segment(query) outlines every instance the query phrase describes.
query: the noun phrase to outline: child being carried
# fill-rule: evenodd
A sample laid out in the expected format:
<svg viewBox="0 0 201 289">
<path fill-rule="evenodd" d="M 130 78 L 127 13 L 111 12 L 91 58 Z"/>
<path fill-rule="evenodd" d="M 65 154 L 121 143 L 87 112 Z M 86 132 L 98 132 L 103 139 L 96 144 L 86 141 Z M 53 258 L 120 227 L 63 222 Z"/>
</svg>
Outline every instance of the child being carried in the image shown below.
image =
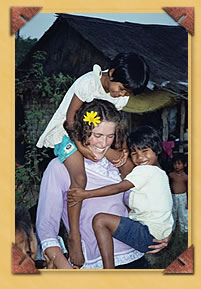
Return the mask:
<svg viewBox="0 0 201 289">
<path fill-rule="evenodd" d="M 130 134 L 128 144 L 131 154 L 132 160 L 135 166 L 131 173 L 126 176 L 122 182 L 113 185 L 107 186 L 94 190 L 83 190 L 79 188 L 73 189 L 68 193 L 68 201 L 70 206 L 74 206 L 78 202 L 88 198 L 106 196 L 116 194 L 124 191 L 131 190 L 129 197 L 129 209 L 130 207 L 129 217 L 124 217 L 102 213 L 97 214 L 93 220 L 93 227 L 103 261 L 104 268 L 110 269 L 115 267 L 114 261 L 113 244 L 112 236 L 121 241 L 142 252 L 146 252 L 150 250 L 157 240 L 161 240 L 168 237 L 171 234 L 173 225 L 172 208 L 172 197 L 169 185 L 168 177 L 165 172 L 160 167 L 158 160 L 158 156 L 162 150 L 160 137 L 155 129 L 149 126 L 142 126 Z"/>
</svg>

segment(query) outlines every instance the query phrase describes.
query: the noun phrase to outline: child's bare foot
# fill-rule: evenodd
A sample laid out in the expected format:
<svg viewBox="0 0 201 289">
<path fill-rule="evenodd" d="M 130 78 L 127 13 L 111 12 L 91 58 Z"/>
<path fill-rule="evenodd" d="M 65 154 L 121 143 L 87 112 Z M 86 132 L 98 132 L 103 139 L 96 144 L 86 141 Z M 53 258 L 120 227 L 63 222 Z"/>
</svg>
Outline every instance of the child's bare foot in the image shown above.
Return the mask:
<svg viewBox="0 0 201 289">
<path fill-rule="evenodd" d="M 80 234 L 77 236 L 72 236 L 70 233 L 69 235 L 69 241 L 68 245 L 70 261 L 73 265 L 79 267 L 79 268 L 83 266 L 85 261 L 84 256 L 82 250 L 80 235 Z"/>
</svg>

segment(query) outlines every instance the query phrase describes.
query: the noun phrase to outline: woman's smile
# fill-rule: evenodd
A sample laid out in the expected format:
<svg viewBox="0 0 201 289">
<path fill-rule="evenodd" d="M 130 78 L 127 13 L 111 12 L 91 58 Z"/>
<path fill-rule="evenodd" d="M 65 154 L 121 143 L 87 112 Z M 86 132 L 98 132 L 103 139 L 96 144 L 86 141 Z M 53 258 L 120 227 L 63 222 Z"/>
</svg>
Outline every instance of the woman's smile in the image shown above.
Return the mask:
<svg viewBox="0 0 201 289">
<path fill-rule="evenodd" d="M 106 121 L 102 121 L 99 125 L 92 130 L 92 133 L 90 137 L 89 138 L 89 147 L 91 150 L 95 155 L 98 160 L 102 159 L 107 151 L 113 143 L 115 134 L 115 123 Z"/>
<path fill-rule="evenodd" d="M 102 148 L 94 147 L 95 149 L 96 150 L 100 152 L 102 152 L 106 149 L 104 148 Z"/>
</svg>

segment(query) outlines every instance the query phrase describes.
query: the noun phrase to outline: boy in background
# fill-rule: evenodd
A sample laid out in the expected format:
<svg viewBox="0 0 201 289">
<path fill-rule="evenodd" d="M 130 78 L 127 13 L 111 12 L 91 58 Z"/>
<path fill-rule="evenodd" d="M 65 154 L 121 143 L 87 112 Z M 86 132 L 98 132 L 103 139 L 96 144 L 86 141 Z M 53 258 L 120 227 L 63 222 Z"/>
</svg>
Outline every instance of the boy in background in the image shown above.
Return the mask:
<svg viewBox="0 0 201 289">
<path fill-rule="evenodd" d="M 178 153 L 173 158 L 173 163 L 174 171 L 170 173 L 169 174 L 170 185 L 172 193 L 173 201 L 173 211 L 174 225 L 173 230 L 175 230 L 176 226 L 176 222 L 178 218 L 178 222 L 179 226 L 181 232 L 183 233 L 188 232 L 188 176 L 185 172 L 186 161 L 185 158 L 184 154 Z"/>
</svg>

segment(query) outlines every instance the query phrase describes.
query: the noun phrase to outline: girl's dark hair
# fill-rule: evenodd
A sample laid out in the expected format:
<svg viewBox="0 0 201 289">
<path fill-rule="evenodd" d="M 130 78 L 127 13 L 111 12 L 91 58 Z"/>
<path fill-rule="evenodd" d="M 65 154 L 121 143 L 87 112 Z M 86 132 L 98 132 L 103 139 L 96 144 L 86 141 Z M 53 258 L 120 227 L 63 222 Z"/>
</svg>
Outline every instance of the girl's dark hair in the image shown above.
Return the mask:
<svg viewBox="0 0 201 289">
<path fill-rule="evenodd" d="M 76 139 L 82 143 L 82 144 L 87 145 L 88 143 L 88 139 L 91 135 L 94 128 L 95 127 L 93 123 L 89 124 L 88 122 L 84 122 L 83 119 L 87 112 L 91 112 L 92 111 L 97 112 L 97 116 L 100 117 L 100 122 L 105 121 L 114 122 L 116 126 L 115 133 L 115 137 L 113 143 L 111 147 L 114 148 L 121 148 L 125 137 L 126 130 L 126 126 L 121 114 L 111 102 L 104 100 L 100 100 L 94 99 L 93 101 L 88 103 L 85 101 L 75 115 L 74 124 L 70 127 L 65 120 L 64 127 L 68 133 L 71 139 Z"/>
<path fill-rule="evenodd" d="M 28 239 L 29 241 L 31 237 L 31 235 L 32 227 L 30 214 L 29 213 L 28 209 L 25 208 L 19 205 L 16 205 L 15 212 L 15 231 L 19 231 L 20 232 L 24 231 Z"/>
<path fill-rule="evenodd" d="M 127 141 L 128 141 L 128 146 L 130 150 L 131 151 L 135 150 L 135 146 L 139 149 L 148 148 L 152 149 L 157 155 L 161 153 L 162 149 L 162 142 L 160 137 L 158 133 L 153 127 L 146 125 L 145 125 L 137 128 L 136 130 L 129 134 Z"/>
<path fill-rule="evenodd" d="M 131 89 L 134 95 L 139 94 L 144 90 L 147 85 L 149 78 L 149 67 L 147 63 L 145 61 L 143 57 L 135 53 L 129 52 L 131 53 L 119 53 L 111 62 L 109 68 L 109 72 L 111 69 L 115 69 L 112 75 L 112 79 L 111 81 L 115 82 L 119 82 L 123 84 L 125 88 L 130 89 Z"/>
</svg>

